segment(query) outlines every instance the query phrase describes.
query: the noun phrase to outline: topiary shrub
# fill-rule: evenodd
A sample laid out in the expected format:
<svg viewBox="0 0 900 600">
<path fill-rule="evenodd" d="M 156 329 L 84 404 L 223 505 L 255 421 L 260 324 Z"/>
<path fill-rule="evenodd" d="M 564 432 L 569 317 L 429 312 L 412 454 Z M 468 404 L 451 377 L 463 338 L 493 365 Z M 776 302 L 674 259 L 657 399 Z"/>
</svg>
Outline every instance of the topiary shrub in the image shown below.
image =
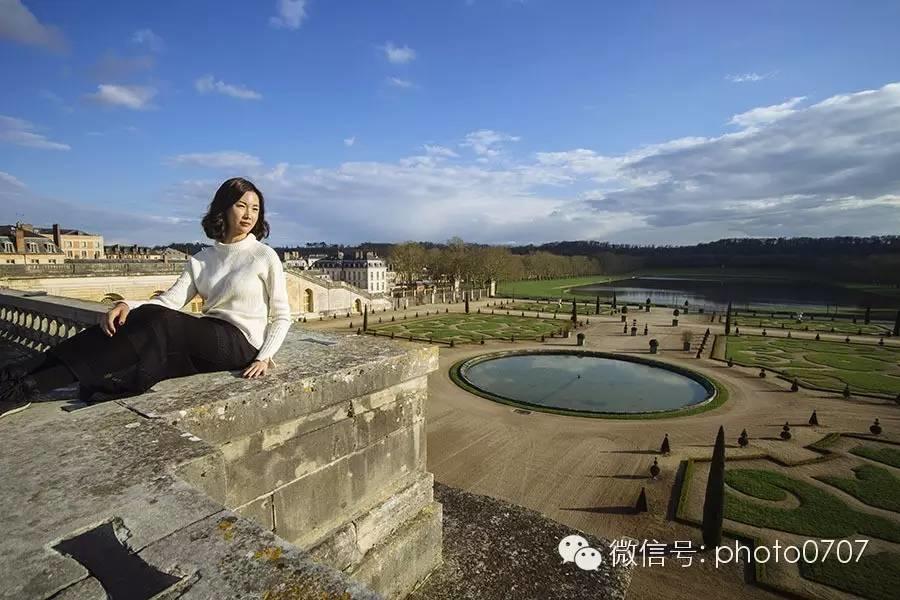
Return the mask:
<svg viewBox="0 0 900 600">
<path fill-rule="evenodd" d="M 782 429 L 782 431 L 780 434 L 781 439 L 786 441 L 791 439 L 792 436 L 790 432 L 790 428 L 788 423 L 786 422 Z"/>
<path fill-rule="evenodd" d="M 702 533 L 705 546 L 711 549 L 719 545 L 722 540 L 722 532 L 724 513 L 725 434 L 721 425 L 717 435 L 710 467 L 703 508 Z"/>
</svg>

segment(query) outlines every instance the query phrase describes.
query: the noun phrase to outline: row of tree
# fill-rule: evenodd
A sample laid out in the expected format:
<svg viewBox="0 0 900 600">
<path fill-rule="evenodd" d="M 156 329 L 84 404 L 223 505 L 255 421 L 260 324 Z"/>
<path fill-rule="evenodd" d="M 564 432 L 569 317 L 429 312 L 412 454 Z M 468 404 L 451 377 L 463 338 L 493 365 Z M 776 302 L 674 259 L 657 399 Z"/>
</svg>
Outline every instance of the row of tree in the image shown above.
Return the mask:
<svg viewBox="0 0 900 600">
<path fill-rule="evenodd" d="M 397 273 L 399 281 L 412 282 L 423 279 L 451 281 L 455 279 L 477 285 L 485 285 L 491 280 L 545 279 L 560 277 L 599 274 L 601 270 L 601 260 L 596 257 L 554 255 L 548 252 L 534 252 L 526 254 L 514 254 L 508 247 L 468 244 L 458 237 L 448 240 L 447 245 L 427 247 L 417 242 L 407 242 L 394 245 L 388 252 L 388 261 Z"/>
</svg>

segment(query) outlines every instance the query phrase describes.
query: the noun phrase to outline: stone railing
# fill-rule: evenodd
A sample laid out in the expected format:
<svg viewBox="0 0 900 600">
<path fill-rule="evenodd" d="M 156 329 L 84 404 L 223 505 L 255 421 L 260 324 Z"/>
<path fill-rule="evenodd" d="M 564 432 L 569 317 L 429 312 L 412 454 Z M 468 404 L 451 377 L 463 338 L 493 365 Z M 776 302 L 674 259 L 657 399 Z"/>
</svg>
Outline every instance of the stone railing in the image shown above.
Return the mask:
<svg viewBox="0 0 900 600">
<path fill-rule="evenodd" d="M 23 346 L 34 351 L 43 351 L 50 347 L 90 326 L 97 324 L 108 309 L 102 304 L 30 292 L 0 288 L 0 339 Z"/>
<path fill-rule="evenodd" d="M 59 264 L 30 264 L 0 265 L 0 278 L 16 278 L 27 277 L 31 278 L 48 277 L 79 276 L 97 276 L 143 274 L 180 274 L 185 268 L 185 261 L 175 262 L 144 262 L 136 261 L 132 262 L 114 261 L 92 261 L 90 262 L 70 262 Z"/>
<path fill-rule="evenodd" d="M 66 413 L 46 403 L 0 421 L 0 506 L 21 506 L 21 498 L 32 498 L 27 510 L 12 510 L 0 515 L 4 535 L 0 541 L 0 598 L 101 598 L 108 584 L 74 553 L 59 549 L 102 524 L 109 524 L 123 548 L 103 551 L 122 556 L 108 560 L 145 561 L 169 586 L 169 595 L 187 599 L 234 597 L 355 600 L 404 599 L 442 560 L 442 507 L 433 499 L 433 477 L 426 469 L 425 409 L 428 374 L 438 368 L 437 349 L 366 336 L 313 334 L 294 327 L 275 359 L 279 362 L 264 378 L 249 380 L 225 371 L 164 381 L 145 394 Z M 76 326 L 98 316 L 103 307 L 85 311 L 82 302 L 3 291 L 0 301 L 6 310 L 41 320 L 54 318 Z"/>
</svg>

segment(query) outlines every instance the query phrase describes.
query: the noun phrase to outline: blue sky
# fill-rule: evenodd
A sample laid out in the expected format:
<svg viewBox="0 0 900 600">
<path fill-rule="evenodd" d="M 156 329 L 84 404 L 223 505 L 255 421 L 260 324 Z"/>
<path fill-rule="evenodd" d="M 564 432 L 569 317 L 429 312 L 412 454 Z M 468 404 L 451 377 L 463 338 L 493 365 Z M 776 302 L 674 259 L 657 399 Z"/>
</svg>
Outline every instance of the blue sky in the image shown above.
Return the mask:
<svg viewBox="0 0 900 600">
<path fill-rule="evenodd" d="M 60 223 L 101 233 L 110 241 L 150 243 L 203 239 L 198 220 L 220 181 L 233 175 L 247 175 L 265 192 L 274 243 L 444 240 L 454 235 L 476 242 L 522 243 L 581 238 L 640 243 L 688 243 L 725 237 L 896 233 L 900 228 L 900 15 L 899 2 L 688 2 L 605 2 L 565 0 L 307 0 L 114 2 L 46 0 L 0 0 L 0 64 L 9 93 L 0 96 L 0 222 Z"/>
</svg>

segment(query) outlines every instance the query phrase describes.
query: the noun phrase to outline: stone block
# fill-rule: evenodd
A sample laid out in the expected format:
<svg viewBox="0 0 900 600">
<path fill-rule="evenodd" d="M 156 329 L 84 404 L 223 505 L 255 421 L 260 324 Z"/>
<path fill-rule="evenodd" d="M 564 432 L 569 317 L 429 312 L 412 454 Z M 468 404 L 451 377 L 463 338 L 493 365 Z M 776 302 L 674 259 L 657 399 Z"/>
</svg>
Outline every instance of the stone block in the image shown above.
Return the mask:
<svg viewBox="0 0 900 600">
<path fill-rule="evenodd" d="M 272 494 L 248 503 L 235 510 L 240 515 L 254 522 L 267 531 L 275 532 L 275 520 Z"/>
<path fill-rule="evenodd" d="M 442 562 L 442 507 L 438 502 L 432 502 L 388 538 L 371 550 L 359 567 L 351 572 L 352 578 L 375 592 L 392 599 L 405 597 Z"/>
<path fill-rule="evenodd" d="M 328 532 L 346 523 L 348 517 L 405 487 L 425 470 L 425 438 L 424 421 L 417 421 L 411 426 L 397 431 L 373 444 L 275 491 L 276 529 L 281 536 L 303 547 L 309 547 L 322 540 Z"/>
<path fill-rule="evenodd" d="M 318 561 L 341 570 L 353 569 L 357 567 L 369 551 L 418 514 L 433 501 L 433 476 L 429 473 L 422 474 L 410 485 L 387 498 L 335 531 L 328 534 L 327 538 L 310 550 L 311 555 Z"/>
</svg>

